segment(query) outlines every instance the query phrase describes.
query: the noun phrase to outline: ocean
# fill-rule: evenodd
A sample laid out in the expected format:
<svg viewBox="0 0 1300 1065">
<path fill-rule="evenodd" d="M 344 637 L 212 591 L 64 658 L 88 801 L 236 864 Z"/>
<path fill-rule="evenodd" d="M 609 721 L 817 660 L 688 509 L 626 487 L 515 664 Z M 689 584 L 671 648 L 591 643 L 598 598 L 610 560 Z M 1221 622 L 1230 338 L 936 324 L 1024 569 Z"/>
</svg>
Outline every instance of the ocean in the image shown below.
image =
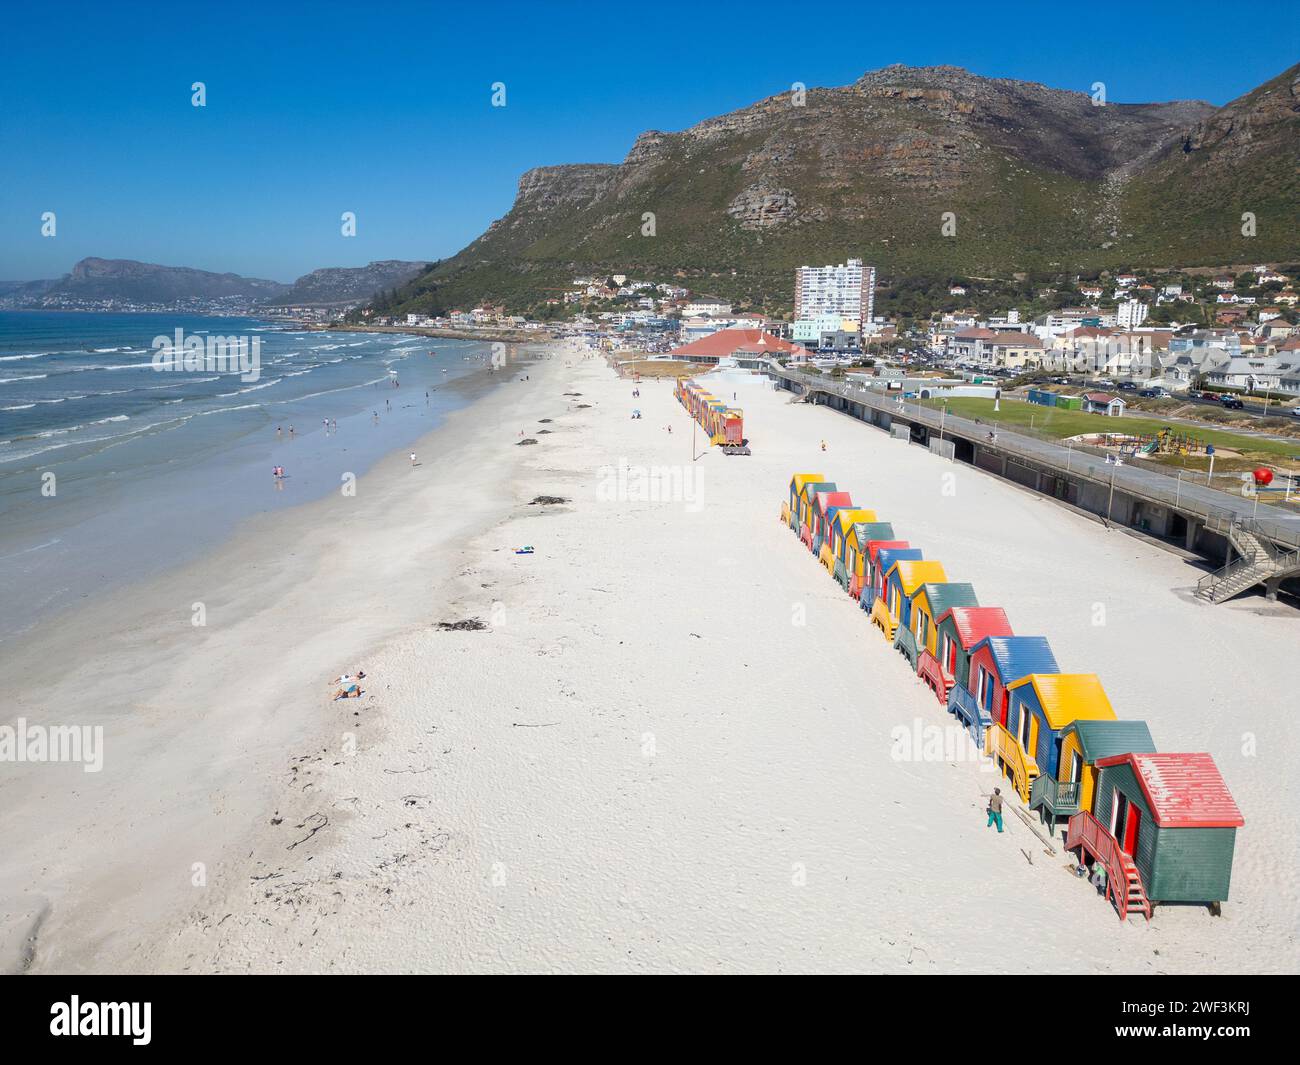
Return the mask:
<svg viewBox="0 0 1300 1065">
<path fill-rule="evenodd" d="M 511 372 L 488 373 L 491 344 L 379 333 L 308 332 L 254 319 L 129 313 L 0 312 L 0 636 L 2 641 L 88 596 L 185 561 L 222 539 L 246 516 L 315 499 L 339 489 L 341 470 L 358 476 L 383 455 L 407 446 Z M 155 337 L 175 338 L 177 330 L 200 343 L 217 336 L 261 341 L 256 376 L 230 364 L 162 372 L 153 363 Z M 284 466 L 284 478 L 272 477 L 274 466 Z"/>
</svg>

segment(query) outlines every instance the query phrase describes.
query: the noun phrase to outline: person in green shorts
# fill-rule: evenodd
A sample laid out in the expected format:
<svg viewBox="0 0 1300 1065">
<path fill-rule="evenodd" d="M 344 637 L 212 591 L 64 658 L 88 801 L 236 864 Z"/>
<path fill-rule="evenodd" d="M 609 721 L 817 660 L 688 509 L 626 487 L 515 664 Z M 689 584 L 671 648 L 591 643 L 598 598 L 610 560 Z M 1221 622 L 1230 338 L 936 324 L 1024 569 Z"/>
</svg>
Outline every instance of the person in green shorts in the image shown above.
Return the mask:
<svg viewBox="0 0 1300 1065">
<path fill-rule="evenodd" d="M 999 833 L 1004 832 L 1002 811 L 1003 803 L 999 788 L 995 787 L 994 791 L 989 797 L 987 809 L 988 819 L 986 823 L 986 828 L 996 824 Z"/>
</svg>

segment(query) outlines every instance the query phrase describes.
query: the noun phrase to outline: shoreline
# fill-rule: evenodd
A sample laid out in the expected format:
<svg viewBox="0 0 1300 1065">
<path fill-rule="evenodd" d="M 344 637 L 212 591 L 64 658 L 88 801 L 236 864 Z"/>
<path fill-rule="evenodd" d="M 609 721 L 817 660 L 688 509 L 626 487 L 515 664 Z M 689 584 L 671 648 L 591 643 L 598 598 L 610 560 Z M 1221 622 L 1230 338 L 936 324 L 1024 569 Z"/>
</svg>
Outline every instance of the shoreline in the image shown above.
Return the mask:
<svg viewBox="0 0 1300 1065">
<path fill-rule="evenodd" d="M 535 344 L 542 345 L 554 343 L 556 339 L 551 333 L 538 331 L 456 329 L 412 326 L 387 326 L 334 323 L 326 325 L 301 323 L 300 328 L 310 332 L 369 332 L 451 339 L 474 340 L 485 342 L 501 342 L 511 344 Z"/>
<path fill-rule="evenodd" d="M 4 765 L 0 785 L 0 836 L 15 841 L 0 872 L 0 972 L 22 969 L 22 943 L 36 934 L 35 966 L 75 972 L 96 968 L 104 955 L 125 956 L 123 940 L 146 937 L 165 914 L 190 902 L 192 866 L 219 869 L 272 787 L 284 750 L 321 734 L 325 719 L 316 696 L 332 676 L 358 668 L 365 655 L 424 618 L 429 608 L 416 577 L 449 569 L 476 522 L 494 520 L 509 504 L 496 493 L 525 449 L 505 453 L 451 512 L 441 512 L 436 500 L 457 490 L 463 465 L 487 449 L 512 447 L 535 406 L 562 405 L 534 389 L 555 374 L 552 360 L 528 362 L 529 385 L 504 380 L 414 444 L 425 464 L 412 470 L 403 448 L 380 459 L 356 482 L 360 508 L 338 493 L 245 520 L 219 546 L 195 560 L 97 598 L 5 644 L 7 671 L 14 677 L 10 713 L 34 723 L 103 726 L 105 768 L 88 775 L 77 765 Z M 377 552 L 370 532 L 381 528 L 387 552 Z M 202 602 L 204 626 L 191 624 Z M 411 478 L 425 481 L 412 494 Z"/>
</svg>

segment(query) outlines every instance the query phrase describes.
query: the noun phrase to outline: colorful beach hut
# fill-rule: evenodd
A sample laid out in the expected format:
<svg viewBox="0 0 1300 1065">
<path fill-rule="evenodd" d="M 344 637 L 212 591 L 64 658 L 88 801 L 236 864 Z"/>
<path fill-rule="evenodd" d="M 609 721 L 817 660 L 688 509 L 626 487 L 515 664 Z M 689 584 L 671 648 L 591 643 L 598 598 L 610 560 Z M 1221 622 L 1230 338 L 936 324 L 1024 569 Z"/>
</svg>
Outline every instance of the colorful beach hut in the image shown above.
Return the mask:
<svg viewBox="0 0 1300 1065">
<path fill-rule="evenodd" d="M 1030 674 L 1060 672 L 1047 640 L 1040 636 L 991 636 L 983 639 L 970 651 L 969 686 L 955 685 L 950 694 L 949 707 L 984 744 L 992 728 L 1001 727 L 1005 730 L 1008 699 L 1007 688 L 1012 682 Z"/>
<path fill-rule="evenodd" d="M 871 583 L 870 594 L 871 605 L 869 610 L 873 623 L 877 625 L 892 643 L 896 625 L 888 609 L 886 597 L 886 576 L 898 560 L 919 560 L 924 557 L 921 548 L 913 548 L 904 541 L 896 541 L 883 544 L 872 544 L 870 550 Z"/>
<path fill-rule="evenodd" d="M 955 608 L 974 608 L 980 605 L 972 584 L 963 582 L 926 582 L 920 586 L 912 597 L 911 618 L 911 627 L 917 642 L 918 650 L 923 649 L 935 656 L 938 648 L 938 634 L 937 619 Z"/>
<path fill-rule="evenodd" d="M 978 601 L 972 584 L 959 582 L 924 582 L 913 592 L 909 607 L 909 624 L 905 627 L 900 626 L 895 638 L 895 645 L 907 659 L 913 671 L 918 672 L 921 651 L 927 651 L 933 656 L 936 647 L 937 631 L 934 618 L 954 606 L 978 606 Z"/>
<path fill-rule="evenodd" d="M 813 482 L 825 483 L 825 475 L 820 473 L 796 473 L 792 478 L 789 486 L 788 501 L 792 529 L 797 533 L 800 516 L 800 503 L 803 489 L 806 484 Z"/>
<path fill-rule="evenodd" d="M 1069 723 L 1080 720 L 1115 720 L 1114 710 L 1096 674 L 1065 674 L 1054 672 L 1041 674 L 1033 673 L 1012 682 L 1007 686 L 1008 708 L 1005 728 L 994 727 L 995 739 L 990 746 L 1023 800 L 1028 806 L 1034 779 L 1045 773 L 1057 777 L 1061 732 Z"/>
<path fill-rule="evenodd" d="M 1107 870 L 1107 894 L 1125 920 L 1130 908 L 1139 908 L 1150 918 L 1152 904 L 1159 902 L 1204 903 L 1216 912 L 1229 893 L 1236 830 L 1245 822 L 1211 756 L 1205 753 L 1126 753 L 1100 758 L 1094 809 L 1071 816 L 1066 839 L 1067 850 L 1080 850 L 1080 861 L 1101 861 Z"/>
<path fill-rule="evenodd" d="M 947 704 L 954 686 L 968 687 L 970 652 L 979 641 L 990 636 L 1009 636 L 1013 634 L 1009 621 L 1001 607 L 955 606 L 939 614 L 936 623 L 936 651 L 922 650 L 918 664 L 918 674 L 932 689 L 941 703 Z M 982 735 L 977 738 L 982 743 Z"/>
<path fill-rule="evenodd" d="M 894 562 L 885 575 L 885 598 L 890 614 L 897 623 L 905 627 L 910 627 L 912 598 L 921 585 L 927 582 L 946 582 L 947 578 L 942 563 L 935 560 L 901 559 Z"/>
<path fill-rule="evenodd" d="M 810 526 L 812 534 L 812 543 L 811 548 L 814 554 L 819 554 L 821 547 L 826 541 L 828 535 L 830 518 L 829 511 L 834 507 L 852 507 L 851 493 L 832 489 L 816 492 L 813 498 L 812 519 Z"/>
<path fill-rule="evenodd" d="M 895 542 L 892 524 L 887 522 L 872 521 L 854 524 L 854 533 L 848 540 L 846 551 L 848 558 L 846 565 L 850 573 L 850 594 L 856 598 L 860 598 L 864 588 L 868 570 L 869 546 L 873 541 L 880 542 L 886 541 Z"/>
<path fill-rule="evenodd" d="M 816 494 L 820 492 L 837 490 L 834 482 L 820 481 L 807 481 L 800 487 L 796 510 L 796 519 L 799 525 L 799 533 L 801 540 L 812 550 L 812 525 Z"/>
<path fill-rule="evenodd" d="M 1098 771 L 1096 766 L 1100 759 L 1127 753 L 1154 753 L 1156 748 L 1145 720 L 1075 720 L 1061 730 L 1057 773 L 1041 772 L 1031 787 L 1029 809 L 1039 809 L 1040 819 L 1054 829 L 1059 818 L 1072 816 L 1082 810 L 1092 810 Z"/>
<path fill-rule="evenodd" d="M 876 513 L 870 509 L 851 507 L 837 509 L 833 515 L 833 521 L 830 533 L 830 543 L 836 559 L 847 566 L 849 561 L 848 552 L 850 541 L 855 541 L 855 529 L 857 525 L 876 521 Z"/>
<path fill-rule="evenodd" d="M 882 558 L 882 553 L 892 551 L 915 550 L 917 554 L 908 557 L 923 558 L 920 549 L 912 549 L 907 541 L 897 539 L 869 540 L 866 546 L 867 555 L 863 586 L 863 590 L 860 594 L 860 602 L 865 600 L 864 609 L 870 610 L 875 600 L 883 596 L 883 576 L 887 569 Z"/>
</svg>

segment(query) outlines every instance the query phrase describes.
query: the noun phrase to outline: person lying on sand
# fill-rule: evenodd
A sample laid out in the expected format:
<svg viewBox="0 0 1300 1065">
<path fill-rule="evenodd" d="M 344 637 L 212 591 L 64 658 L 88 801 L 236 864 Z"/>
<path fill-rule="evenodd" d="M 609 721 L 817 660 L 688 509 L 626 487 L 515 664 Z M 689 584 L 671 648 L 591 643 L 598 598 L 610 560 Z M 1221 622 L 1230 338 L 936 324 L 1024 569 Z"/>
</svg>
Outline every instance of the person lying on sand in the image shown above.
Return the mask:
<svg viewBox="0 0 1300 1065">
<path fill-rule="evenodd" d="M 360 697 L 363 693 L 356 683 L 352 683 L 338 689 L 334 694 L 333 699 L 334 700 L 356 697 Z"/>
</svg>

